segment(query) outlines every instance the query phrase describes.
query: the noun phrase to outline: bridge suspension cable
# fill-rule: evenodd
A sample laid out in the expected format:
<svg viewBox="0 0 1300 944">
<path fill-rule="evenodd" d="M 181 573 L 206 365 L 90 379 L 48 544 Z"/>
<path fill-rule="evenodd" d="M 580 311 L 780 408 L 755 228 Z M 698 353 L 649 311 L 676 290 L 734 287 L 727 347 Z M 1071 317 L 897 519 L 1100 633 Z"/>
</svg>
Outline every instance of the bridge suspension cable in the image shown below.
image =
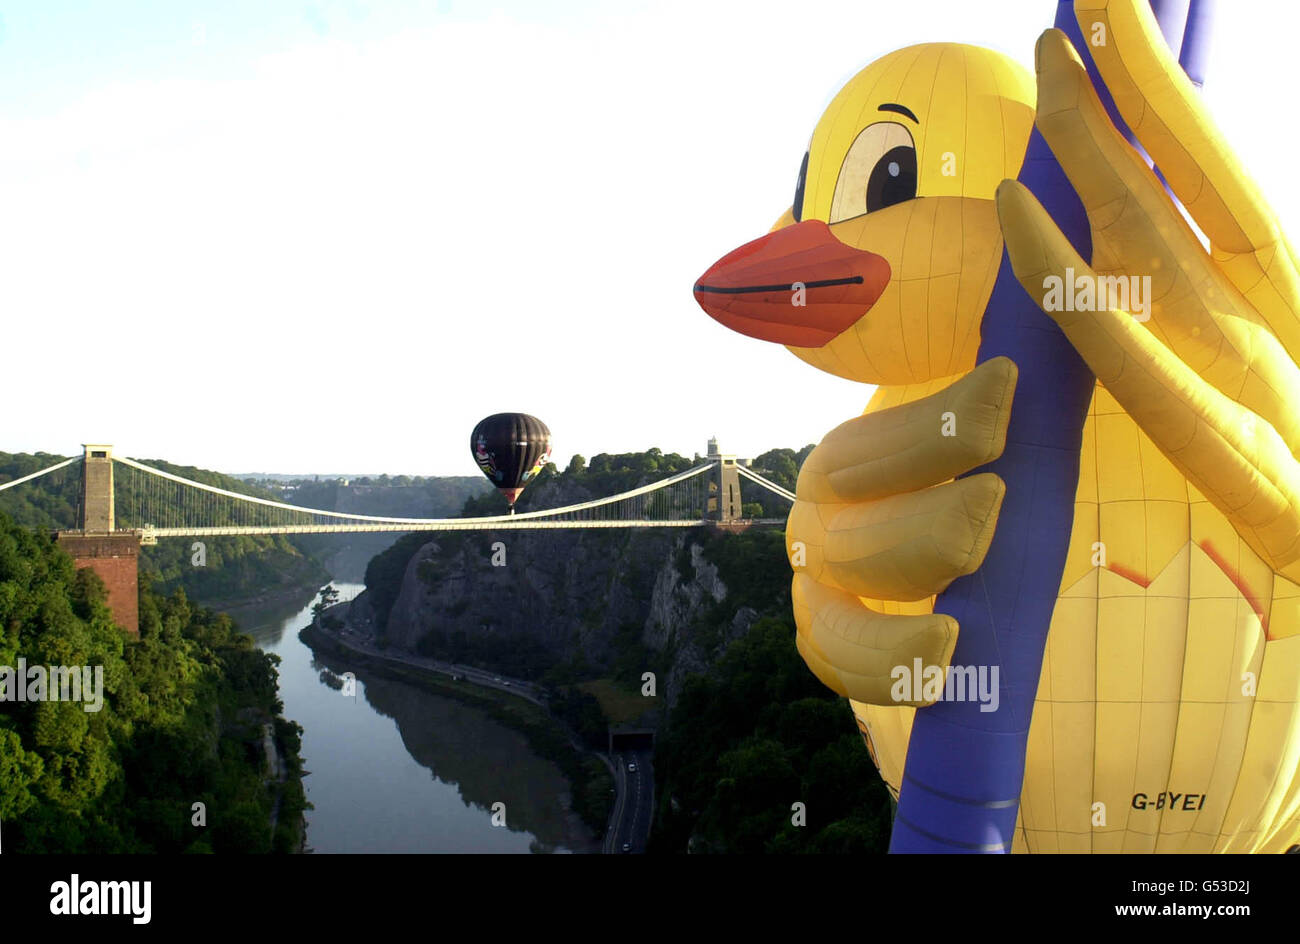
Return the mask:
<svg viewBox="0 0 1300 944">
<path fill-rule="evenodd" d="M 41 470 L 4 483 L 0 484 L 0 491 L 28 482 L 83 460 L 83 456 L 75 456 Z"/>
<path fill-rule="evenodd" d="M 775 494 L 793 503 L 796 499 L 795 494 L 763 477 L 745 466 L 737 464 L 736 469 L 738 473 Z"/>
<path fill-rule="evenodd" d="M 459 518 L 413 518 L 374 516 L 305 507 L 240 493 L 188 479 L 125 457 L 113 456 L 123 471 L 119 488 L 118 518 L 122 526 L 141 530 L 148 538 L 241 534 L 271 534 L 385 531 L 637 527 L 692 527 L 703 522 L 707 505 L 709 463 L 701 464 L 669 478 L 616 495 L 552 509 L 506 515 Z"/>
</svg>

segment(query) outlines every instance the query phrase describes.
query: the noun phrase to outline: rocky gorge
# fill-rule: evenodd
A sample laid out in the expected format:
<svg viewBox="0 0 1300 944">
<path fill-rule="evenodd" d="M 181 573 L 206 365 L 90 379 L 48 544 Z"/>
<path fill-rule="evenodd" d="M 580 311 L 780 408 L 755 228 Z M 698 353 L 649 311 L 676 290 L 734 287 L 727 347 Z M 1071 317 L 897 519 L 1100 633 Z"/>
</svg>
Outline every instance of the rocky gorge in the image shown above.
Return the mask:
<svg viewBox="0 0 1300 944">
<path fill-rule="evenodd" d="M 678 528 L 445 532 L 408 535 L 370 563 L 366 591 L 351 606 L 351 619 L 364 622 L 380 642 L 403 650 L 481 665 L 524 678 L 568 681 L 609 676 L 639 689 L 645 672 L 655 672 L 657 690 L 670 710 L 685 676 L 707 672 L 734 639 L 744 634 L 765 609 L 788 599 L 789 578 L 781 532 L 770 528 L 734 534 L 699 526 Z M 551 475 L 535 488 L 536 506 L 553 507 L 588 500 L 595 490 L 577 474 Z"/>
</svg>

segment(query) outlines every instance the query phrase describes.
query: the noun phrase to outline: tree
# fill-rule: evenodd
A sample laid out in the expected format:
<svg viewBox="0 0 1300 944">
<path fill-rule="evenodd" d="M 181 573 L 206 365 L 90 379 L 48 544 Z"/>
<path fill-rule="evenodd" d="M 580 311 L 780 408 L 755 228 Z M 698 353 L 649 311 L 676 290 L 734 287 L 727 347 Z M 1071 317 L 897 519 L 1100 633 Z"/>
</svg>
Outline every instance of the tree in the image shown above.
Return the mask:
<svg viewBox="0 0 1300 944">
<path fill-rule="evenodd" d="M 582 474 L 586 468 L 586 460 L 581 454 L 574 454 L 570 461 L 566 470 L 566 474 L 575 475 Z"/>
<path fill-rule="evenodd" d="M 218 813 L 215 844 L 222 851 L 268 851 L 271 799 L 259 761 L 247 747 L 266 721 L 281 721 L 275 657 L 260 652 L 226 615 L 192 606 L 179 589 L 166 599 L 141 586 L 139 640 L 125 639 L 104 602 L 103 584 L 88 570 L 76 571 L 70 558 L 44 535 L 18 527 L 0 513 L 0 664 L 94 666 L 103 688 L 98 689 L 99 710 L 88 712 L 76 702 L 47 700 L 6 704 L 0 712 L 0 813 L 6 845 L 21 853 L 177 853 L 196 838 L 178 814 L 198 799 Z M 288 768 L 300 777 L 299 738 L 281 737 Z M 293 804 L 281 807 L 281 824 L 296 834 Z"/>
<path fill-rule="evenodd" d="M 0 783 L 6 787 L 0 794 L 0 823 L 15 818 L 37 803 L 29 788 L 38 783 L 44 770 L 44 763 L 39 755 L 24 750 L 21 739 L 14 731 L 0 729 Z"/>
<path fill-rule="evenodd" d="M 320 599 L 313 605 L 312 610 L 314 622 L 319 625 L 321 615 L 329 608 L 337 604 L 339 597 L 339 591 L 331 583 L 320 589 Z"/>
<path fill-rule="evenodd" d="M 752 465 L 754 469 L 775 483 L 790 490 L 794 489 L 801 460 L 791 449 L 773 449 L 754 458 Z"/>
</svg>

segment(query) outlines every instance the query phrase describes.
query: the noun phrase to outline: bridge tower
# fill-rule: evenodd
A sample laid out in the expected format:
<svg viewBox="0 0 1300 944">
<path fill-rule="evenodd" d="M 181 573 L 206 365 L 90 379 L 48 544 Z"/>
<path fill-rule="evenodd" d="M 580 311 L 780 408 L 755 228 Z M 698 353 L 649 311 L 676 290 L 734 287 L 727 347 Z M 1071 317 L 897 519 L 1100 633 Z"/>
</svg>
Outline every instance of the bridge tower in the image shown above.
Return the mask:
<svg viewBox="0 0 1300 944">
<path fill-rule="evenodd" d="M 743 517 L 739 474 L 736 470 L 737 456 L 721 453 L 715 436 L 708 441 L 708 451 L 707 458 L 715 464 L 710 480 L 706 512 L 706 517 L 722 524 L 728 524 Z"/>
<path fill-rule="evenodd" d="M 84 444 L 83 471 L 78 525 L 78 530 L 85 532 L 113 532 L 115 527 L 112 459 L 112 446 L 104 444 Z"/>
<path fill-rule="evenodd" d="M 101 577 L 108 591 L 107 602 L 116 623 L 133 635 L 138 635 L 138 562 L 140 535 L 134 531 L 120 531 L 115 528 L 112 446 L 104 444 L 84 444 L 83 470 L 77 526 L 77 530 L 57 532 L 55 537 L 59 546 L 72 557 L 77 569 L 89 567 Z"/>
</svg>

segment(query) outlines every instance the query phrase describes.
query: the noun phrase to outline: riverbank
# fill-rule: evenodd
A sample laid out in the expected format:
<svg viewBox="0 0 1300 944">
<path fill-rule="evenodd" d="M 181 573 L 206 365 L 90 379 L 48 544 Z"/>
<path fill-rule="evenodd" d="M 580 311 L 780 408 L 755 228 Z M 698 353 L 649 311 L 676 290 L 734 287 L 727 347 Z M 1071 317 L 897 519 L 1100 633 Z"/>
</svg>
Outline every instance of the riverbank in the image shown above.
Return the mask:
<svg viewBox="0 0 1300 944">
<path fill-rule="evenodd" d="M 612 806 L 614 781 L 610 760 L 585 748 L 575 734 L 546 710 L 545 702 L 525 686 L 514 687 L 504 682 L 495 685 L 490 679 L 480 679 L 424 664 L 418 657 L 397 653 L 381 653 L 353 644 L 325 626 L 309 625 L 298 632 L 298 638 L 314 652 L 322 652 L 379 675 L 478 708 L 494 720 L 522 734 L 533 752 L 556 766 L 570 785 L 566 804 L 576 823 L 590 838 L 574 851 L 599 853 Z"/>
<path fill-rule="evenodd" d="M 309 601 L 318 593 L 320 588 L 331 581 L 327 573 L 321 580 L 306 581 L 291 585 L 277 587 L 253 596 L 245 596 L 214 601 L 198 600 L 199 605 L 225 613 L 243 628 L 249 614 L 274 609 L 284 609 L 290 612 Z"/>
</svg>

